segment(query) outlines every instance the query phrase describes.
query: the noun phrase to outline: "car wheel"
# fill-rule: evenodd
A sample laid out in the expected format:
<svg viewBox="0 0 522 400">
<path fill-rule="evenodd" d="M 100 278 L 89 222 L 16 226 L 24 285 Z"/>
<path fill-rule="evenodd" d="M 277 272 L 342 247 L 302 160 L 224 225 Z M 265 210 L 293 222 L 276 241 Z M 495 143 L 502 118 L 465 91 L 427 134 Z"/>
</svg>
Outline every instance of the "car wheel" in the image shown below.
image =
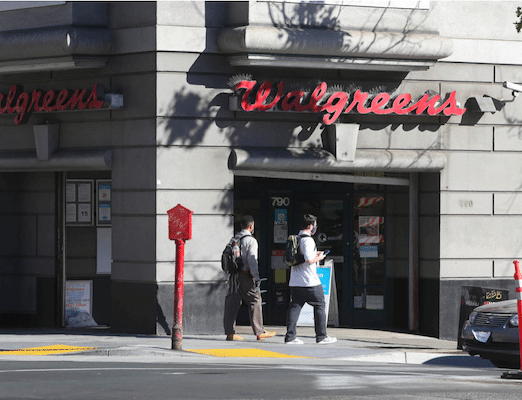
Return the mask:
<svg viewBox="0 0 522 400">
<path fill-rule="evenodd" d="M 490 361 L 495 367 L 505 369 L 520 369 L 520 360 L 516 361 L 512 361 L 500 359 L 490 359 Z"/>
</svg>

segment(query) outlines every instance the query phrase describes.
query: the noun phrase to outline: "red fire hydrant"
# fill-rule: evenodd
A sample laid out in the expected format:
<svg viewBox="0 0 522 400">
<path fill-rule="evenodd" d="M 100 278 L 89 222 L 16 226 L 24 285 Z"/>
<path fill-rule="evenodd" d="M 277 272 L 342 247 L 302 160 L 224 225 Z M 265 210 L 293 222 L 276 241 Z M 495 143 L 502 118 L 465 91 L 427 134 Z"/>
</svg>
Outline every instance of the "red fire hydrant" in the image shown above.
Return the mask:
<svg viewBox="0 0 522 400">
<path fill-rule="evenodd" d="M 172 335 L 172 350 L 182 350 L 183 326 L 182 328 L 183 314 L 183 299 L 184 277 L 184 251 L 185 241 L 191 239 L 192 235 L 192 216 L 193 212 L 179 204 L 167 212 L 169 217 L 169 239 L 176 241 L 176 267 L 174 291 L 174 313 Z"/>
</svg>

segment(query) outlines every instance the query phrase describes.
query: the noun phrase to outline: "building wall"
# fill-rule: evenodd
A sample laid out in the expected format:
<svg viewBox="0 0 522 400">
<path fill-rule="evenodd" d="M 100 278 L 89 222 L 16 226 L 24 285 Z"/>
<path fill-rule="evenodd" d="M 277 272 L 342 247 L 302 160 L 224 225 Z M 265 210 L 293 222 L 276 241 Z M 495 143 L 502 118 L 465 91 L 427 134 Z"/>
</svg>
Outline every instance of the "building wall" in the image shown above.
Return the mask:
<svg viewBox="0 0 522 400">
<path fill-rule="evenodd" d="M 521 216 L 516 207 L 521 177 L 517 162 L 520 145 L 520 114 L 522 105 L 520 101 L 506 102 L 501 111 L 450 121 L 448 137 L 444 144 L 447 158 L 447 167 L 441 172 L 440 265 L 440 338 L 457 339 L 458 309 L 462 286 L 476 286 L 512 290 L 510 298 L 514 297 L 513 260 L 519 257 L 522 245 L 520 228 Z M 522 39 L 513 26 L 517 4 L 512 2 L 492 3 L 479 3 L 479 10 L 474 9 L 471 3 L 451 3 L 441 2 L 434 5 L 433 15 L 440 21 L 440 33 L 453 38 L 455 50 L 443 67 L 456 67 L 459 78 L 450 84 L 464 97 L 488 95 L 496 99 L 512 100 L 510 91 L 502 87 L 502 81 L 520 81 L 517 65 L 522 62 L 519 52 L 514 51 Z M 478 16 L 467 20 L 470 15 Z"/>
<path fill-rule="evenodd" d="M 35 172 L 1 172 L 0 177 L 2 187 L 0 197 L 1 231 L 0 269 L 1 295 L 0 322 L 1 326 L 54 326 L 56 321 L 56 221 L 55 198 L 56 184 L 54 172 Z M 0 148 L 4 151 L 22 152 L 35 150 L 33 125 L 49 122 L 61 122 L 60 148 L 76 148 L 92 144 L 93 138 L 101 138 L 104 133 L 96 129 L 108 112 L 90 115 L 85 124 L 77 124 L 83 118 L 71 113 L 60 116 L 37 114 L 32 116 L 29 123 L 15 126 L 13 114 L 0 116 Z M 66 24 L 91 24 L 100 27 L 107 23 L 106 6 L 102 3 L 89 5 L 69 3 L 57 6 L 1 12 L 1 31 L 9 31 L 18 29 L 43 28 Z M 0 75 L 1 94 L 5 94 L 14 83 L 22 85 L 25 91 L 75 86 L 71 81 L 80 76 L 63 72 L 34 72 L 25 74 L 5 73 Z M 92 83 L 92 73 L 83 73 L 78 83 L 88 88 Z M 86 133 L 91 133 L 91 137 L 86 141 Z M 105 79 L 100 79 L 99 84 L 107 83 Z M 102 139 L 98 144 L 104 146 Z"/>
<path fill-rule="evenodd" d="M 158 300 L 157 333 L 170 335 L 173 319 L 175 258 L 176 250 L 175 242 L 168 240 L 168 222 L 167 211 L 179 204 L 193 211 L 192 239 L 186 242 L 184 265 L 184 333 L 217 333 L 222 331 L 222 314 L 226 287 L 220 264 L 220 256 L 223 246 L 233 234 L 233 173 L 228 170 L 226 161 L 230 151 L 231 139 L 225 127 L 234 116 L 228 109 L 227 97 L 222 94 L 231 70 L 221 54 L 217 54 L 216 35 L 224 23 L 225 5 L 217 2 L 157 2 L 157 89 L 156 158 L 156 237 Z"/>
<path fill-rule="evenodd" d="M 322 147 L 321 128 L 315 116 L 253 113 L 247 116 L 228 111 L 229 77 L 242 73 L 308 82 L 320 78 L 336 83 L 354 83 L 366 90 L 382 85 L 398 93 L 421 94 L 430 89 L 443 94 L 456 90 L 461 106 L 471 97 L 484 95 L 511 100 L 511 93 L 500 85 L 505 80 L 522 82 L 521 54 L 515 50 L 522 38 L 513 27 L 517 2 L 430 1 L 413 8 L 392 1 L 392 7 L 338 5 L 260 1 L 254 2 L 131 2 L 91 3 L 73 2 L 55 6 L 1 12 L 1 31 L 72 24 L 108 27 L 114 33 L 114 46 L 106 68 L 96 69 L 0 74 L 0 93 L 6 93 L 13 83 L 24 84 L 24 90 L 90 86 L 96 82 L 124 93 L 125 105 L 121 110 L 32 115 L 28 124 L 15 126 L 12 115 L 0 115 L 0 149 L 11 151 L 35 150 L 32 126 L 50 121 L 60 124 L 60 149 L 112 148 L 113 216 L 111 326 L 115 331 L 171 334 L 176 244 L 168 240 L 167 211 L 179 203 L 193 211 L 193 237 L 185 246 L 185 332 L 222 332 L 222 308 L 226 287 L 218 260 L 224 244 L 233 233 L 233 175 L 226 162 L 232 148 Z M 446 167 L 439 173 L 420 174 L 420 330 L 444 338 L 456 339 L 461 286 L 477 285 L 512 289 L 513 262 L 520 250 L 522 208 L 519 159 L 522 103 L 518 98 L 493 114 L 470 113 L 444 121 L 406 117 L 399 122 L 375 118 L 360 119 L 358 149 L 386 149 L 441 150 L 447 157 Z M 453 39 L 454 54 L 426 70 L 404 74 L 375 72 L 233 68 L 216 47 L 216 36 L 224 26 L 249 24 L 299 26 L 403 32 L 436 32 Z M 19 288 L 19 301 L 1 302 L 5 311 L 37 316 L 48 325 L 54 317 L 50 303 L 54 273 L 54 174 L 41 172 L 0 173 L 0 223 L 9 228 L 0 233 L 0 285 Z M 389 228 L 395 233 L 388 245 L 388 284 L 393 294 L 389 301 L 395 311 L 408 302 L 404 289 L 407 282 L 407 190 L 393 187 L 388 200 Z M 396 312 L 388 319 L 396 326 L 405 326 L 404 314 Z"/>
<path fill-rule="evenodd" d="M 506 103 L 497 113 L 467 113 L 461 117 L 452 117 L 441 125 L 434 121 L 419 122 L 406 119 L 403 124 L 368 123 L 361 126 L 357 148 L 380 149 L 436 149 L 445 152 L 447 162 L 439 177 L 420 177 L 425 187 L 420 194 L 420 270 L 421 286 L 428 282 L 429 290 L 421 290 L 421 324 L 430 333 L 445 338 L 456 339 L 461 286 L 478 284 L 501 288 L 513 288 L 510 278 L 513 272 L 512 261 L 520 252 L 520 209 L 519 205 L 520 173 L 516 162 L 520 145 L 520 101 Z M 369 7 L 332 6 L 297 3 L 271 3 L 262 1 L 231 5 L 230 24 L 248 24 L 319 27 L 408 32 L 436 32 L 453 39 L 454 51 L 451 56 L 440 61 L 427 71 L 410 72 L 402 80 L 383 74 L 372 81 L 364 76 L 361 86 L 384 85 L 398 93 L 420 94 L 429 89 L 444 94 L 456 90 L 458 100 L 463 106 L 470 97 L 487 95 L 497 99 L 511 99 L 511 93 L 500 85 L 505 80 L 520 81 L 520 53 L 514 50 L 521 39 L 511 23 L 515 20 L 516 2 L 430 2 L 428 7 L 401 7 L 379 8 L 370 3 Z M 387 273 L 395 279 L 406 279 L 407 267 L 404 256 L 393 254 Z M 345 70 L 338 75 L 347 82 L 362 75 Z M 440 314 L 431 309 L 423 310 L 422 304 L 430 304 L 434 298 L 439 302 Z M 402 241 L 398 248 L 405 249 L 406 234 L 396 239 Z M 402 223 L 402 231 L 407 228 L 407 223 Z"/>
<path fill-rule="evenodd" d="M 155 207 L 156 169 L 156 4 L 151 2 L 137 3 L 70 2 L 63 4 L 29 9 L 6 11 L 0 14 L 2 30 L 27 29 L 34 27 L 51 27 L 65 25 L 77 25 L 111 29 L 114 36 L 114 46 L 106 68 L 78 69 L 0 75 L 0 91 L 5 94 L 13 83 L 23 85 L 25 92 L 35 89 L 90 88 L 94 83 L 124 94 L 124 109 L 31 115 L 27 124 L 13 125 L 13 115 L 0 115 L 0 144 L 3 150 L 35 150 L 32 125 L 50 122 L 58 124 L 60 133 L 59 150 L 81 150 L 85 148 L 112 149 L 112 201 L 113 233 L 112 254 L 113 258 L 112 287 L 105 287 L 114 300 L 104 305 L 106 310 L 112 309 L 112 318 L 106 315 L 116 331 L 155 333 L 156 323 L 156 211 Z M 55 241 L 54 211 L 22 210 L 12 197 L 17 196 L 21 203 L 30 205 L 36 191 L 45 191 L 36 203 L 38 207 L 54 207 L 54 173 L 27 172 L 23 174 L 15 173 L 1 173 L 3 205 L 0 214 L 22 237 L 15 241 L 9 253 L 1 252 L 0 275 L 9 276 L 9 282 L 25 280 L 38 289 L 32 298 L 38 294 L 38 316 L 44 315 L 41 306 L 52 311 L 45 321 L 45 325 L 53 326 L 55 305 L 54 269 Z M 36 303 L 20 291 L 9 304 Z M 40 302 L 40 293 L 44 287 L 40 282 L 42 276 L 52 280 L 47 284 L 45 301 Z M 24 312 L 34 313 L 35 309 L 24 308 Z M 18 183 L 22 176 L 27 184 Z"/>
<path fill-rule="evenodd" d="M 112 248 L 111 329 L 124 332 L 156 333 L 156 295 L 157 291 L 156 274 L 156 188 L 156 82 L 156 30 L 157 8 L 155 2 L 109 2 L 110 28 L 114 35 L 114 47 L 107 69 L 111 79 L 111 85 L 120 89 L 124 95 L 124 109 L 113 111 L 110 132 L 112 140 L 112 173 L 113 195 Z"/>
</svg>

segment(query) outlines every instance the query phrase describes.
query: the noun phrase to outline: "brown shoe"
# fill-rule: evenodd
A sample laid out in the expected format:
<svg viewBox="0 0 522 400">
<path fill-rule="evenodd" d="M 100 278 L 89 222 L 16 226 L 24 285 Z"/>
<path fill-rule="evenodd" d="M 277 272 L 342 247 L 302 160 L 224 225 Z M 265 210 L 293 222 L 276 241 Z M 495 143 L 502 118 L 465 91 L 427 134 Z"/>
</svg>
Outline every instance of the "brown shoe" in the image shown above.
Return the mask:
<svg viewBox="0 0 522 400">
<path fill-rule="evenodd" d="M 257 340 L 261 340 L 263 339 L 272 337 L 276 335 L 276 332 L 265 331 L 265 332 L 257 336 Z"/>
<path fill-rule="evenodd" d="M 226 340 L 229 341 L 240 341 L 244 340 L 244 338 L 236 334 L 232 334 L 234 335 L 227 335 Z"/>
</svg>

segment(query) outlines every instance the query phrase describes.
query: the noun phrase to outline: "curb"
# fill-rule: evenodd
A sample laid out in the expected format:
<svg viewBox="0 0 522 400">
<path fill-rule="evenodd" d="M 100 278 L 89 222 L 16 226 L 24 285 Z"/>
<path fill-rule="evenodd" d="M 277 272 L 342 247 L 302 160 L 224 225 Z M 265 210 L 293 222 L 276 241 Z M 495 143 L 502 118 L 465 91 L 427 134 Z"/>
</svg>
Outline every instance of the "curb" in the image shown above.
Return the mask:
<svg viewBox="0 0 522 400">
<path fill-rule="evenodd" d="M 127 347 L 109 348 L 101 348 L 79 352 L 69 353 L 63 353 L 58 355 L 65 356 L 79 356 L 77 355 L 86 356 L 142 356 L 146 355 L 150 356 L 167 357 L 194 357 L 201 356 L 201 354 L 192 353 L 182 350 L 156 349 L 148 347 L 141 348 L 132 346 Z"/>
<path fill-rule="evenodd" d="M 372 354 L 355 355 L 349 356 L 312 358 L 323 361 L 329 360 L 334 361 L 364 362 L 377 363 L 405 364 L 418 365 L 424 364 L 437 365 L 448 365 L 466 367 L 495 368 L 488 360 L 484 360 L 478 357 L 473 357 L 465 354 L 399 351 L 383 351 Z M 173 350 L 162 348 L 156 348 L 136 346 L 125 346 L 114 348 L 101 348 L 79 352 L 58 354 L 58 356 L 90 356 L 113 357 L 146 356 L 157 357 L 174 358 L 178 357 L 185 358 L 199 358 L 204 357 L 212 359 L 219 359 L 220 357 L 191 352 L 184 350 Z M 230 357 L 230 359 L 239 357 Z"/>
</svg>

